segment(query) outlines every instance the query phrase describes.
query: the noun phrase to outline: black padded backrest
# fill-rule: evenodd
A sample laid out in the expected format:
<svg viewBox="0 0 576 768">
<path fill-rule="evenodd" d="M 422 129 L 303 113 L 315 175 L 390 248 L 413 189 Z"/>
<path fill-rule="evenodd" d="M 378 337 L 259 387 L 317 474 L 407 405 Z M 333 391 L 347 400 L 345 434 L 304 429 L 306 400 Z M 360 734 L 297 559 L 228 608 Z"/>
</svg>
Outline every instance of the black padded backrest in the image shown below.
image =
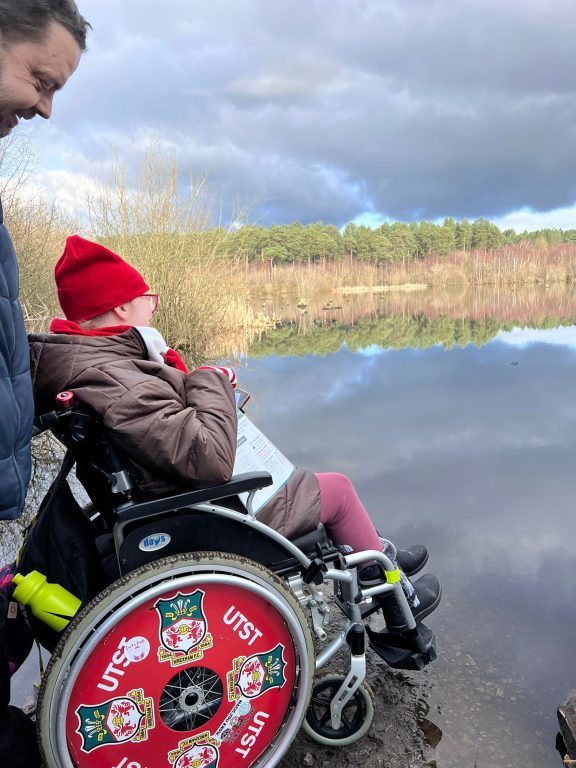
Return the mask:
<svg viewBox="0 0 576 768">
<path fill-rule="evenodd" d="M 65 446 L 76 464 L 76 474 L 92 502 L 105 519 L 112 523 L 114 516 L 114 507 L 131 496 L 130 492 L 114 493 L 114 485 L 121 474 L 129 486 L 136 487 L 138 483 L 137 472 L 123 453 L 115 445 L 98 417 L 93 413 L 74 408 L 67 411 L 47 415 L 50 419 L 49 427 L 55 435 Z"/>
</svg>

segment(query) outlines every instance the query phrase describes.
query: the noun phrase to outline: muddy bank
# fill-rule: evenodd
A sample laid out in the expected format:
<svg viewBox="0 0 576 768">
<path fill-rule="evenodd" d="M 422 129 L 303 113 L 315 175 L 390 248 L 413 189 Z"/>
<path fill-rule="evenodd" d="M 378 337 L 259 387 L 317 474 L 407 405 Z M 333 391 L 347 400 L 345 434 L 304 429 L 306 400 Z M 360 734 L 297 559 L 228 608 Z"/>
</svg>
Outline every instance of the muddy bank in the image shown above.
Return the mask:
<svg viewBox="0 0 576 768">
<path fill-rule="evenodd" d="M 431 760 L 431 751 L 426 742 L 419 726 L 422 716 L 421 686 L 417 673 L 409 674 L 394 672 L 369 651 L 369 665 L 368 680 L 375 697 L 375 715 L 372 727 L 368 734 L 355 744 L 345 747 L 333 748 L 317 744 L 301 731 L 281 764 L 282 768 L 300 768 L 304 766 L 323 768 L 336 765 L 340 768 L 357 768 L 362 765 L 371 768 L 422 768 L 435 765 Z M 342 672 L 345 667 L 333 668 L 329 671 Z"/>
<path fill-rule="evenodd" d="M 434 765 L 432 748 L 441 737 L 441 733 L 427 717 L 430 710 L 428 702 L 431 674 L 433 675 L 433 664 L 420 672 L 406 672 L 392 669 L 368 648 L 367 653 L 367 683 L 373 694 L 375 715 L 372 726 L 366 736 L 350 746 L 331 747 L 315 743 L 302 729 L 281 764 L 281 768 L 300 768 L 304 766 L 315 768 L 323 768 L 336 765 L 340 768 L 356 768 L 360 766 L 370 768 L 423 768 Z M 316 679 L 327 674 L 345 675 L 348 671 L 349 658 L 345 651 L 341 652 L 317 674 Z M 338 608 L 332 603 L 331 623 L 328 632 L 330 640 L 344 625 L 344 619 Z M 375 628 L 381 628 L 381 620 L 377 614 L 370 619 Z M 316 643 L 318 652 L 325 646 Z"/>
</svg>

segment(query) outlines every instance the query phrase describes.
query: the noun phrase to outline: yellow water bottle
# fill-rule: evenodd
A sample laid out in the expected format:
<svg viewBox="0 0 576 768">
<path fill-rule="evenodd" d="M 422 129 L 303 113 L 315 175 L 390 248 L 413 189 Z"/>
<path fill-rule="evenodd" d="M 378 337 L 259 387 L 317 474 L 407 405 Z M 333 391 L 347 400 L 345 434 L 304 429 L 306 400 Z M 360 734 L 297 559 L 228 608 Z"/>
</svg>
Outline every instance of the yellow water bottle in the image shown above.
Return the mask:
<svg viewBox="0 0 576 768">
<path fill-rule="evenodd" d="M 13 593 L 14 599 L 22 605 L 29 607 L 34 615 L 40 620 L 59 633 L 64 630 L 81 606 L 81 601 L 71 593 L 60 585 L 47 582 L 46 577 L 37 571 L 31 571 L 28 575 L 15 574 L 12 581 L 17 585 Z"/>
</svg>

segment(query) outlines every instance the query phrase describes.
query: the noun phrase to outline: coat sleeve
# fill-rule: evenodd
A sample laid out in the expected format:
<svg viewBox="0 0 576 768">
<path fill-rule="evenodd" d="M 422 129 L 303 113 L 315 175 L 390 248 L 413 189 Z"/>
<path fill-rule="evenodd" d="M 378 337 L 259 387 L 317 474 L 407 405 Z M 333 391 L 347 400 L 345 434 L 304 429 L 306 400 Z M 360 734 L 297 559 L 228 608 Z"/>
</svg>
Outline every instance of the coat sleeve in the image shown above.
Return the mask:
<svg viewBox="0 0 576 768">
<path fill-rule="evenodd" d="M 234 393 L 230 381 L 213 371 L 194 371 L 184 378 L 185 403 L 168 383 L 154 376 L 141 377 L 135 386 L 127 388 L 122 395 L 110 402 L 103 415 L 105 426 L 111 430 L 120 446 L 138 461 L 152 468 L 156 468 L 181 481 L 194 481 L 200 483 L 217 484 L 229 481 L 232 475 L 236 451 L 237 421 Z"/>
</svg>

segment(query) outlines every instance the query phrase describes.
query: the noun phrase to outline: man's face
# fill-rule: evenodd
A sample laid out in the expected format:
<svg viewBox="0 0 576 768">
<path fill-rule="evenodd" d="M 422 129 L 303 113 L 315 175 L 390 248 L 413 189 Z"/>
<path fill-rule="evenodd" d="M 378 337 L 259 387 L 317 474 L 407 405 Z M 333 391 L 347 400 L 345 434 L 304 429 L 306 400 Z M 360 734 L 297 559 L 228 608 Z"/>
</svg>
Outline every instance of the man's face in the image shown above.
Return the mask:
<svg viewBox="0 0 576 768">
<path fill-rule="evenodd" d="M 45 38 L 39 42 L 21 42 L 0 44 L 0 138 L 7 136 L 17 124 L 20 118 L 31 119 L 37 114 L 47 119 L 51 116 L 53 94 L 62 87 L 77 67 L 80 59 L 81 49 L 70 33 L 60 24 L 53 22 L 48 26 Z"/>
</svg>

